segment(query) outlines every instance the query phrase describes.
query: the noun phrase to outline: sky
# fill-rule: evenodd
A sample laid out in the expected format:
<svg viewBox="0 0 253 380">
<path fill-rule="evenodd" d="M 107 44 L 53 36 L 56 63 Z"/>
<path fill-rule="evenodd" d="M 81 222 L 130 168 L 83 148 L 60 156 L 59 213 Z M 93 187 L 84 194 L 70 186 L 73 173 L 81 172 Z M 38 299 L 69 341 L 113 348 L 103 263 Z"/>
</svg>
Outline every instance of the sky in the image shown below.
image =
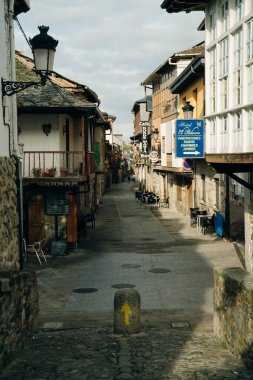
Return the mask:
<svg viewBox="0 0 253 380">
<path fill-rule="evenodd" d="M 59 73 L 79 83 L 87 85 L 98 94 L 99 99 L 101 100 L 100 109 L 116 117 L 113 133 L 118 134 L 123 134 L 125 143 L 129 143 L 129 138 L 133 133 L 133 115 L 131 111 L 134 103 L 145 96 L 144 88 L 139 84 L 152 72 L 169 57 L 176 52 L 189 48 L 204 40 L 204 33 L 196 30 L 204 17 L 204 12 L 169 14 L 160 8 L 162 0 L 42 0 L 30 0 L 31 11 L 19 15 L 18 19 L 26 35 L 31 38 L 39 32 L 37 27 L 42 24 L 50 27 L 49 34 L 59 41 L 56 52 L 54 70 Z M 30 48 L 16 24 L 15 46 L 17 50 L 23 51 L 26 55 L 31 56 Z"/>
</svg>

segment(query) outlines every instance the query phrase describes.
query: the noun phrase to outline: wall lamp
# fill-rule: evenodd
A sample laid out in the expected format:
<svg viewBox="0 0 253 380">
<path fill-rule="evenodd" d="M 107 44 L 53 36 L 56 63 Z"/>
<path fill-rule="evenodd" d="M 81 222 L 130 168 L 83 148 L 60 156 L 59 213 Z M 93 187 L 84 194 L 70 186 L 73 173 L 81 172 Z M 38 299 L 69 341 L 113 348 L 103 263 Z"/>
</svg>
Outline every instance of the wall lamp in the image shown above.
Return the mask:
<svg viewBox="0 0 253 380">
<path fill-rule="evenodd" d="M 186 103 L 184 107 L 182 107 L 183 112 L 184 116 L 184 119 L 188 119 L 188 120 L 193 118 L 193 112 L 194 108 L 190 103 L 190 101 L 186 101 Z"/>
<path fill-rule="evenodd" d="M 54 54 L 55 56 L 56 47 L 59 42 L 47 34 L 49 27 L 45 26 L 38 26 L 40 33 L 29 40 L 29 44 L 32 50 L 35 65 L 34 70 L 39 76 L 40 74 L 41 82 L 20 82 L 6 81 L 2 79 L 2 92 L 3 96 L 11 96 L 25 89 L 33 86 L 36 87 L 45 85 L 48 77 L 53 70 Z"/>
</svg>

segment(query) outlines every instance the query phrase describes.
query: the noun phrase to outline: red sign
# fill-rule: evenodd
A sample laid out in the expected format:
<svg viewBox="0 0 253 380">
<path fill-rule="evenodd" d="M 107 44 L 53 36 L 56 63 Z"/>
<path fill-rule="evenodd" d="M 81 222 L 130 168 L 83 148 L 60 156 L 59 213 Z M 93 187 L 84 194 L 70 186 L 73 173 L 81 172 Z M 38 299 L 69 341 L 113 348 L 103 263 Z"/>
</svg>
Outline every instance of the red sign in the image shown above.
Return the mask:
<svg viewBox="0 0 253 380">
<path fill-rule="evenodd" d="M 183 168 L 186 170 L 192 170 L 193 168 L 193 164 L 194 166 L 193 160 L 189 159 L 185 159 L 183 162 Z"/>
</svg>

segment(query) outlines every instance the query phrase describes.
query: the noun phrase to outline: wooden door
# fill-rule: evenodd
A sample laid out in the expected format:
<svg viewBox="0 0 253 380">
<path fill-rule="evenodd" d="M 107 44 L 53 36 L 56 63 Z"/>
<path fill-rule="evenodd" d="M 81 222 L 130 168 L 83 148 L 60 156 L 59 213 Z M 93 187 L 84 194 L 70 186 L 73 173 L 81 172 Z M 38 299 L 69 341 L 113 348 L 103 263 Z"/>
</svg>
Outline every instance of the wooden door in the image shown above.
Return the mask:
<svg viewBox="0 0 253 380">
<path fill-rule="evenodd" d="M 77 241 L 77 204 L 76 199 L 74 195 L 69 195 L 69 213 L 67 219 L 67 242 L 70 243 L 76 243 Z"/>
<path fill-rule="evenodd" d="M 28 225 L 29 243 L 32 243 L 36 241 L 40 241 L 45 238 L 45 214 L 43 206 L 43 201 L 41 200 L 31 200 L 29 201 L 28 210 Z"/>
</svg>

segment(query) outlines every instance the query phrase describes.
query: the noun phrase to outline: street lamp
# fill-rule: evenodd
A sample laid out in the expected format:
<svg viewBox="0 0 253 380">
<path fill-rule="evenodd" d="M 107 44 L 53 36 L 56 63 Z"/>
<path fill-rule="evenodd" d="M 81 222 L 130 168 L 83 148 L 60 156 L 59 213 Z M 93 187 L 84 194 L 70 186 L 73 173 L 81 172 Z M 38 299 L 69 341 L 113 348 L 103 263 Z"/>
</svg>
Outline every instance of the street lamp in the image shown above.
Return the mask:
<svg viewBox="0 0 253 380">
<path fill-rule="evenodd" d="M 2 92 L 3 96 L 11 96 L 29 87 L 34 86 L 36 87 L 42 85 L 43 87 L 46 83 L 48 77 L 53 70 L 54 54 L 55 56 L 56 47 L 59 42 L 47 34 L 49 27 L 43 26 L 38 26 L 40 33 L 31 39 L 29 39 L 29 43 L 33 53 L 35 66 L 34 71 L 41 76 L 41 82 L 22 82 L 4 81 L 2 78 Z"/>
<path fill-rule="evenodd" d="M 184 119 L 192 119 L 193 117 L 193 112 L 194 108 L 190 103 L 190 101 L 186 101 L 186 103 L 184 107 L 182 107 L 182 108 L 184 115 Z"/>
</svg>

